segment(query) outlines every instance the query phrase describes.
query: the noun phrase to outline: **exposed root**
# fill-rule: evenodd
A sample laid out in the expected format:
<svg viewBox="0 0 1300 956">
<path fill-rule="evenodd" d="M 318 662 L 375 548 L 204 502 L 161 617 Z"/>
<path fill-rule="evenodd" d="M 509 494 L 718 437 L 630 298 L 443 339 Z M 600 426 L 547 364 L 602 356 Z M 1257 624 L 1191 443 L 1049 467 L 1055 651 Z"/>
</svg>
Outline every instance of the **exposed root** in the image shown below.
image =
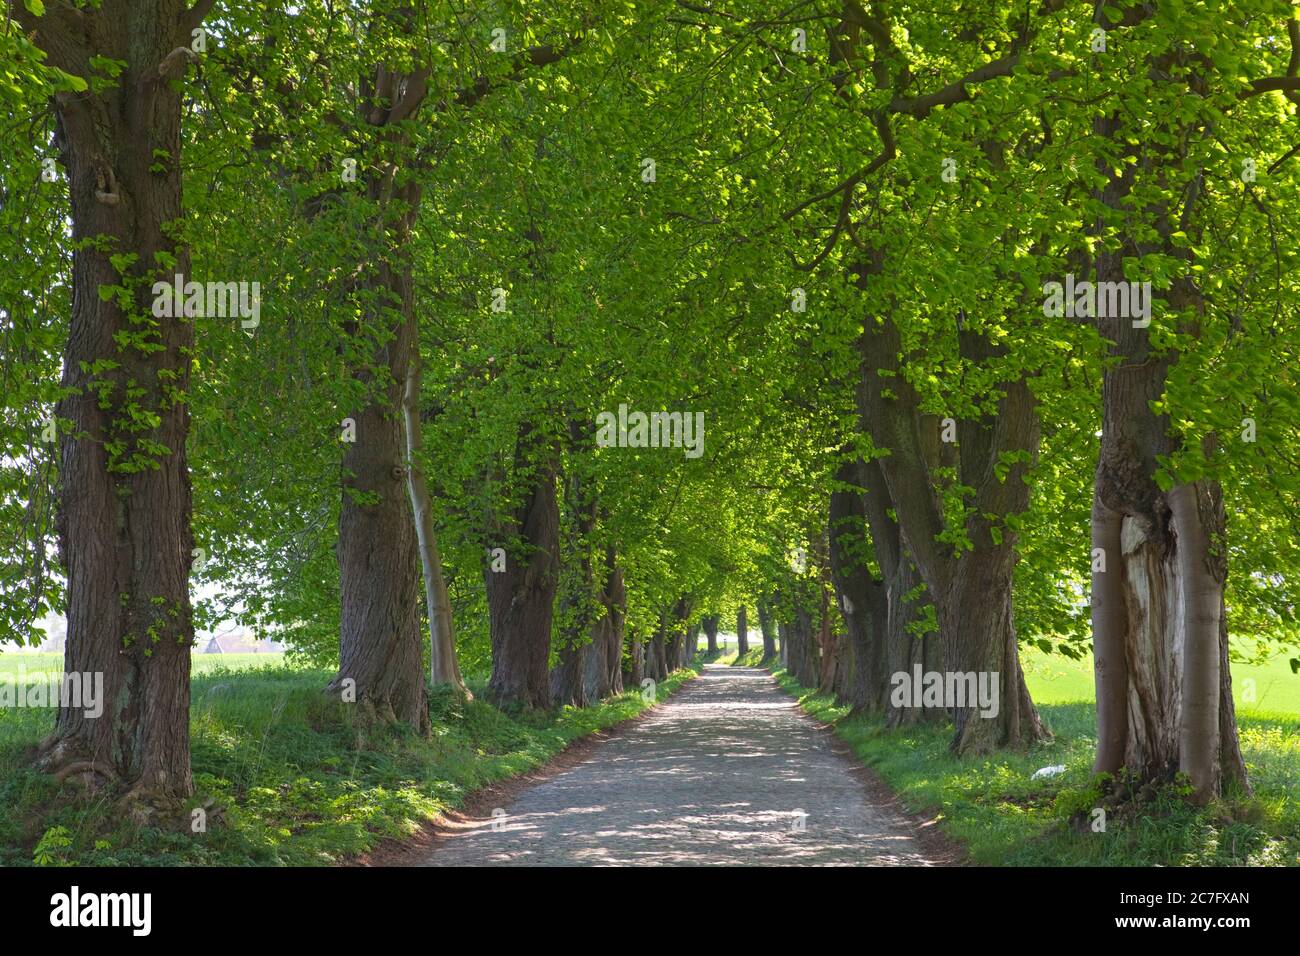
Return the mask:
<svg viewBox="0 0 1300 956">
<path fill-rule="evenodd" d="M 92 760 L 82 760 L 70 761 L 58 769 L 51 772 L 57 782 L 62 783 L 75 774 L 88 773 L 96 777 L 103 778 L 107 781 L 111 781 L 116 778 L 112 769 Z"/>
</svg>

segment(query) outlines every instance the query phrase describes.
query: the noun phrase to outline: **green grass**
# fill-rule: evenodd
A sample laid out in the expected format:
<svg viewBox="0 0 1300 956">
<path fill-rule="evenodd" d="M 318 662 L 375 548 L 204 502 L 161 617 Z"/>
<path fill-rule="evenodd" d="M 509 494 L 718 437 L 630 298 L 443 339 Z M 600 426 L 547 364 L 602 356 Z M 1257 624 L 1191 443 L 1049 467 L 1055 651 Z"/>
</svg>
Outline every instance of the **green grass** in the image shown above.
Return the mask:
<svg viewBox="0 0 1300 956">
<path fill-rule="evenodd" d="M 1291 671 L 1288 661 L 1293 652 L 1279 653 L 1262 663 L 1233 662 L 1232 667 L 1234 699 L 1238 714 L 1267 718 L 1276 716 L 1284 720 L 1300 717 L 1300 676 Z M 1022 663 L 1035 701 L 1042 704 L 1092 702 L 1094 698 L 1094 680 L 1091 656 L 1075 662 L 1058 654 L 1049 655 L 1031 646 L 1021 648 Z"/>
<path fill-rule="evenodd" d="M 187 818 L 149 821 L 123 815 L 107 796 L 91 797 L 72 785 L 61 788 L 49 777 L 29 768 L 34 746 L 52 727 L 50 710 L 0 708 L 0 865 L 31 864 L 38 842 L 48 863 L 99 865 L 328 865 L 372 848 L 385 838 L 402 838 L 484 785 L 537 768 L 575 739 L 631 718 L 647 707 L 639 692 L 630 692 L 587 708 L 564 708 L 554 713 L 511 716 L 477 699 L 466 704 L 443 692 L 431 698 L 432 735 L 427 740 L 400 728 L 367 731 L 352 723 L 348 709 L 325 698 L 320 691 L 332 674 L 323 670 L 293 669 L 268 660 L 272 655 L 222 655 L 222 665 L 196 656 L 192 687 L 191 742 L 196 795 L 190 806 L 207 806 L 208 832 L 191 834 Z M 698 671 L 683 669 L 657 685 L 659 699 L 669 694 Z M 16 670 L 13 654 L 0 656 L 0 673 Z M 471 681 L 471 688 L 479 698 L 484 687 Z"/>
<path fill-rule="evenodd" d="M 799 686 L 790 675 L 778 670 L 775 676 L 811 715 L 831 724 L 863 762 L 875 769 L 911 810 L 936 815 L 945 831 L 965 844 L 973 863 L 992 865 L 1250 865 L 1300 865 L 1300 706 L 1296 701 L 1296 681 L 1284 660 L 1255 666 L 1233 664 L 1241 744 L 1255 794 L 1224 798 L 1203 809 L 1192 808 L 1169 790 L 1108 819 L 1104 833 L 1070 826 L 1067 820 L 1080 810 L 1086 814 L 1097 800 L 1091 773 L 1096 737 L 1091 661 L 1073 662 L 1025 650 L 1024 663 L 1031 692 L 1055 739 L 1024 752 L 1008 752 L 981 758 L 955 758 L 948 753 L 950 728 L 928 727 L 887 730 L 879 719 L 850 716 L 828 696 Z M 1065 773 L 1031 782 L 1030 776 L 1041 767 L 1064 764 Z M 1246 677 L 1256 679 L 1256 702 L 1240 701 Z"/>
<path fill-rule="evenodd" d="M 734 666 L 759 666 L 762 661 L 763 653 L 763 648 L 761 643 L 756 647 L 752 647 L 743 655 L 738 655 L 737 650 L 733 648 L 729 651 L 725 662 Z"/>
<path fill-rule="evenodd" d="M 245 670 L 267 667 L 276 668 L 284 664 L 284 653 L 239 653 L 235 654 L 197 654 L 192 656 L 192 674 L 203 674 L 223 670 Z M 22 673 L 33 675 L 40 673 L 61 672 L 63 667 L 63 654 L 43 652 L 29 653 L 12 653 L 0 653 L 0 676 Z"/>
</svg>

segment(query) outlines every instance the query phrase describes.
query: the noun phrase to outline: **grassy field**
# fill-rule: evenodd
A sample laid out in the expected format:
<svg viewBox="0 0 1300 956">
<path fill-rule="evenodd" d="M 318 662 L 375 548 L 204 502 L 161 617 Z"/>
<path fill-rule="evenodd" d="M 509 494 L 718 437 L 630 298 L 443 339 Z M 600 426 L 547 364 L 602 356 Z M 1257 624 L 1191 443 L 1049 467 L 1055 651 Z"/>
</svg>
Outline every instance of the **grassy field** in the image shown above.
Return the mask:
<svg viewBox="0 0 1300 956">
<path fill-rule="evenodd" d="M 385 838 L 400 838 L 486 784 L 536 768 L 577 738 L 633 717 L 648 706 L 638 691 L 590 707 L 515 718 L 481 701 L 482 684 L 470 681 L 478 699 L 467 704 L 443 694 L 431 699 L 432 735 L 427 740 L 400 729 L 368 731 L 352 723 L 349 710 L 320 694 L 331 672 L 286 667 L 269 654 L 195 656 L 191 718 L 192 760 L 196 793 L 192 807 L 207 807 L 207 833 L 192 833 L 187 815 L 167 820 L 124 815 L 104 797 L 86 796 L 73 787 L 60 789 L 50 777 L 29 769 L 34 746 L 51 729 L 51 710 L 0 708 L 0 865 L 79 863 L 89 865 L 329 865 L 372 848 Z M 0 678 L 21 670 L 34 676 L 33 655 L 0 655 Z M 656 687 L 661 699 L 696 673 L 682 670 Z M 59 670 L 58 655 L 38 655 L 53 659 L 45 666 Z"/>
<path fill-rule="evenodd" d="M 224 670 L 239 671 L 267 667 L 275 668 L 283 665 L 284 657 L 283 653 L 243 653 L 239 654 L 201 654 L 192 656 L 192 674 L 204 674 Z M 63 665 L 63 653 L 30 653 L 0 652 L 0 678 L 21 673 L 32 674 L 54 672 L 61 672 Z"/>
<path fill-rule="evenodd" d="M 1241 743 L 1254 794 L 1227 797 L 1204 809 L 1193 809 L 1168 791 L 1107 820 L 1105 832 L 1069 826 L 1069 817 L 1093 806 L 1097 799 L 1090 777 L 1096 737 L 1091 661 L 1075 662 L 1025 649 L 1024 664 L 1031 692 L 1055 738 L 1026 752 L 958 760 L 947 753 L 950 730 L 934 727 L 887 731 L 878 719 L 854 717 L 828 697 L 799 686 L 787 673 L 777 671 L 778 680 L 817 718 L 834 724 L 837 734 L 890 784 L 910 809 L 937 817 L 946 831 L 967 845 L 972 862 L 991 865 L 1300 865 L 1300 677 L 1292 675 L 1284 657 L 1259 665 L 1233 664 Z M 1036 769 L 1063 764 L 1066 772 L 1048 779 L 1030 780 Z"/>
</svg>

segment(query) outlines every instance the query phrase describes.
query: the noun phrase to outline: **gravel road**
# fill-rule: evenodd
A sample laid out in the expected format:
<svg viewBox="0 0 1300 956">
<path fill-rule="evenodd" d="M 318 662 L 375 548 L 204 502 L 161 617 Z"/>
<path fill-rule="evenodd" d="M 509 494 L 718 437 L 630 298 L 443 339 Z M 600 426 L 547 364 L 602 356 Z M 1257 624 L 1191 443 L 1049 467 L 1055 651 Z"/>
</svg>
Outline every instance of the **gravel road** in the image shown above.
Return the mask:
<svg viewBox="0 0 1300 956">
<path fill-rule="evenodd" d="M 875 804 L 850 760 L 833 751 L 830 738 L 763 669 L 708 665 L 704 673 L 646 716 L 592 748 L 586 760 L 540 781 L 485 818 L 474 819 L 439 838 L 419 864 L 433 866 L 498 865 L 698 865 L 703 864 L 828 865 L 927 865 L 935 863 L 916 838 L 917 825 L 897 812 Z"/>
</svg>

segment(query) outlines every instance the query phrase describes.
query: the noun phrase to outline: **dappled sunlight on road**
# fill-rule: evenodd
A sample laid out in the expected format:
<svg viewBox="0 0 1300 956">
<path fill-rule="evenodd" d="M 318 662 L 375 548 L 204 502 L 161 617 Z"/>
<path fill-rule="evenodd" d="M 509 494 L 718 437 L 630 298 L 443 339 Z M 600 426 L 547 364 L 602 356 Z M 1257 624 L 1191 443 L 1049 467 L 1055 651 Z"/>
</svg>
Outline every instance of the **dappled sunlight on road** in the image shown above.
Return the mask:
<svg viewBox="0 0 1300 956">
<path fill-rule="evenodd" d="M 439 840 L 424 865 L 801 864 L 928 864 L 909 821 L 871 803 L 863 785 L 851 775 L 852 764 L 831 750 L 828 739 L 763 670 L 711 665 L 674 698 L 619 735 L 595 748 L 587 760 L 525 791 L 497 817 L 467 822 Z"/>
</svg>

